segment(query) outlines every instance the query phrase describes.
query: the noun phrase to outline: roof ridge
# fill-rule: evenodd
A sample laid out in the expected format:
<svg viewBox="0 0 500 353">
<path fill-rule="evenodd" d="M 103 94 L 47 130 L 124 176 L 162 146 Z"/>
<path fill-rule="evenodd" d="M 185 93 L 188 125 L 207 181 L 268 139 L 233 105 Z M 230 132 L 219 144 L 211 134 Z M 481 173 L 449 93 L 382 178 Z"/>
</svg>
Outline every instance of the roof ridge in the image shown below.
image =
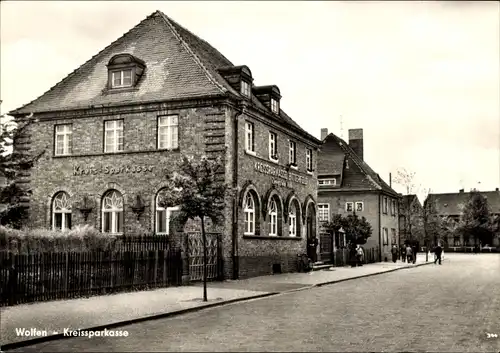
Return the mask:
<svg viewBox="0 0 500 353">
<path fill-rule="evenodd" d="M 143 23 L 155 15 L 157 11 L 156 11 L 151 14 L 145 18 L 136 25 L 126 32 L 121 36 L 109 44 L 99 51 L 89 59 L 79 66 L 50 88 L 39 96 L 28 103 L 24 104 L 24 105 L 9 112 L 7 114 L 13 113 L 14 115 L 18 111 L 23 109 L 29 105 L 35 102 L 41 98 L 61 84 L 70 78 L 73 77 L 76 72 L 89 63 L 98 56 L 104 51 L 116 44 L 116 43 L 138 27 Z"/>
<path fill-rule="evenodd" d="M 177 38 L 178 38 L 189 53 L 191 54 L 195 61 L 200 67 L 207 77 L 222 93 L 226 93 L 227 89 L 220 84 L 211 74 L 205 66 L 200 58 L 196 55 L 194 51 L 189 45 L 186 41 L 178 32 L 171 22 L 176 22 L 172 20 L 161 11 L 158 10 L 154 13 L 158 13 L 169 27 Z M 195 36 L 195 35 L 190 32 L 186 29 L 190 33 Z"/>
</svg>

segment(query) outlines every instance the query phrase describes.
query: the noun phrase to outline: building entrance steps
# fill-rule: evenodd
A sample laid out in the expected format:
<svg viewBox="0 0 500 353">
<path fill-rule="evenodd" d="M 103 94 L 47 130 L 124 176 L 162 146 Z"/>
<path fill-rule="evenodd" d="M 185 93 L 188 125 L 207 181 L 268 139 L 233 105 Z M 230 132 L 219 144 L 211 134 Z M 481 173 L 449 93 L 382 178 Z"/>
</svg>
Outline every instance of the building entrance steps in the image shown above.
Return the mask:
<svg viewBox="0 0 500 353">
<path fill-rule="evenodd" d="M 306 289 L 314 287 L 393 271 L 433 263 L 433 258 L 429 256 L 429 262 L 425 263 L 425 254 L 419 254 L 416 265 L 399 262 L 366 264 L 361 267 L 334 267 L 334 271 L 326 270 L 303 273 L 291 273 L 272 275 L 239 280 L 208 283 L 208 302 L 202 302 L 202 283 L 197 283 L 189 286 L 173 287 L 153 290 L 76 299 L 35 303 L 1 308 L 0 336 L 2 340 L 2 351 L 54 339 L 62 338 L 64 329 L 78 329 L 101 330 L 123 326 L 131 323 L 176 315 L 196 310 L 283 293 Z M 25 337 L 16 335 L 16 329 L 24 329 L 46 330 L 48 337 Z"/>
</svg>

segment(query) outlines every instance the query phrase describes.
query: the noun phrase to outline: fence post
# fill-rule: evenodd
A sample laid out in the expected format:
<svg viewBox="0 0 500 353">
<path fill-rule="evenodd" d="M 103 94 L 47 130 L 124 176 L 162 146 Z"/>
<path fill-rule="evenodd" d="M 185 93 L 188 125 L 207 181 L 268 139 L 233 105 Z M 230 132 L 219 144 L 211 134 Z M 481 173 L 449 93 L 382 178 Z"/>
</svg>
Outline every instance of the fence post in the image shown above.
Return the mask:
<svg viewBox="0 0 500 353">
<path fill-rule="evenodd" d="M 221 235 L 223 234 L 218 233 L 217 236 L 217 258 L 218 266 L 217 264 L 218 270 L 218 280 L 221 281 L 224 279 L 224 266 L 222 250 L 222 244 Z"/>
</svg>

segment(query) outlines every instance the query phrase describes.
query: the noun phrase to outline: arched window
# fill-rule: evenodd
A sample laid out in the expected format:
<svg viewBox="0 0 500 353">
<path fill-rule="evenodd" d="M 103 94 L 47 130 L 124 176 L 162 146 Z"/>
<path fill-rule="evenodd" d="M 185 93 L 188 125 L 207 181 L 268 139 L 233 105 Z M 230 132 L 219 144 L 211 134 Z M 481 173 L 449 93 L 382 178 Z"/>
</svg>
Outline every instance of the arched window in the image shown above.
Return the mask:
<svg viewBox="0 0 500 353">
<path fill-rule="evenodd" d="M 118 191 L 114 190 L 110 190 L 104 195 L 102 205 L 102 229 L 104 233 L 123 233 L 123 197 Z"/>
<path fill-rule="evenodd" d="M 247 193 L 245 200 L 244 208 L 245 220 L 245 227 L 244 234 L 247 235 L 254 235 L 255 233 L 255 202 L 253 197 L 251 193 Z"/>
<path fill-rule="evenodd" d="M 52 208 L 53 217 L 52 222 L 52 226 L 53 230 L 63 230 L 71 229 L 71 216 L 72 208 L 70 199 L 69 195 L 65 192 L 58 192 L 53 199 Z"/>
<path fill-rule="evenodd" d="M 272 199 L 270 205 L 269 211 L 270 219 L 270 231 L 269 235 L 272 236 L 276 236 L 278 232 L 278 210 L 277 206 L 276 201 L 275 199 Z"/>
<path fill-rule="evenodd" d="M 169 234 L 170 225 L 171 217 L 173 212 L 179 210 L 179 206 L 173 207 L 169 207 L 165 208 L 162 203 L 165 199 L 165 190 L 160 190 L 156 198 L 156 216 L 155 220 L 156 228 L 156 234 Z"/>
</svg>

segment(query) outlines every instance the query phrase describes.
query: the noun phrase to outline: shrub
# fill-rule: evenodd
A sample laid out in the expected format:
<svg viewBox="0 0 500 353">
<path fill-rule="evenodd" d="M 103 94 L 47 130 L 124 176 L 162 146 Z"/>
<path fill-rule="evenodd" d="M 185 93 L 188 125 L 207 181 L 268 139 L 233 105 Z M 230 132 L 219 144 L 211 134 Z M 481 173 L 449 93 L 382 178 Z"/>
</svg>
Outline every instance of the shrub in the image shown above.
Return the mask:
<svg viewBox="0 0 500 353">
<path fill-rule="evenodd" d="M 20 230 L 10 228 L 4 226 L 0 226 L 0 251 L 8 251 L 20 254 L 52 252 L 66 252 L 64 251 L 77 252 L 103 250 L 113 250 L 116 242 L 116 236 L 101 233 L 91 226 L 85 225 L 83 226 L 77 226 L 70 230 L 66 231 L 55 231 L 44 229 L 31 229 L 27 228 Z"/>
</svg>

